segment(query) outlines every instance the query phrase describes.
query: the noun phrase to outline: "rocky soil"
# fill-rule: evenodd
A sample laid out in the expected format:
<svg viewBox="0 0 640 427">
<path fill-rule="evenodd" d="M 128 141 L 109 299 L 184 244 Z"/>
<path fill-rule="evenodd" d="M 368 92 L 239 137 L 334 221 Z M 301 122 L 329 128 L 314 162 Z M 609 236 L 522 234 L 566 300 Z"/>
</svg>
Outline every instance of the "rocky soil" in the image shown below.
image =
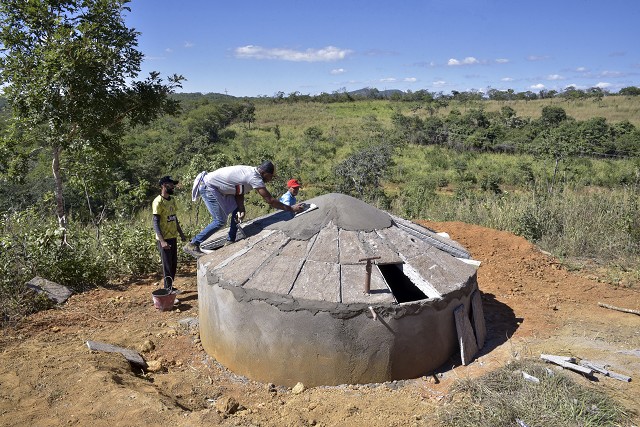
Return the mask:
<svg viewBox="0 0 640 427">
<path fill-rule="evenodd" d="M 211 426 L 345 426 L 366 425 L 389 426 L 433 425 L 438 407 L 446 404 L 452 383 L 458 378 L 477 377 L 520 357 L 538 357 L 543 353 L 578 357 L 609 365 L 611 370 L 634 378 L 628 383 L 597 375 L 597 382 L 575 374 L 577 380 L 608 393 L 633 413 L 633 422 L 640 425 L 640 316 L 600 307 L 598 302 L 625 308 L 640 310 L 640 283 L 615 286 L 599 280 L 596 272 L 572 272 L 525 240 L 512 234 L 461 223 L 424 223 L 435 230 L 447 232 L 482 262 L 477 275 L 488 329 L 487 343 L 472 364 L 463 367 L 455 356 L 437 372 L 417 379 L 389 383 L 291 389 L 252 381 L 226 370 L 202 350 L 197 331 L 198 299 L 194 263 L 182 264 L 176 286 L 185 290 L 175 311 L 161 312 L 152 307 L 151 292 L 159 286 L 155 278 L 113 284 L 71 297 L 62 307 L 33 315 L 16 328 L 3 330 L 0 339 L 0 425 L 13 426 L 91 425 L 98 426 Z M 90 352 L 85 341 L 98 341 L 137 350 L 150 365 L 146 373 L 132 366 L 118 353 Z"/>
</svg>

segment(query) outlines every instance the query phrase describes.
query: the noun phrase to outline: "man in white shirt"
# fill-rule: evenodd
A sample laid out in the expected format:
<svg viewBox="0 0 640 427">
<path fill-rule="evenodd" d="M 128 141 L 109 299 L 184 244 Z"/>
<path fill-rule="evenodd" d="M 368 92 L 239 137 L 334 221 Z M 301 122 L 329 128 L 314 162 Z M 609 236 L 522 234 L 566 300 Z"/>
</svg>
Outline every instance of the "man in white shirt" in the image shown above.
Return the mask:
<svg viewBox="0 0 640 427">
<path fill-rule="evenodd" d="M 228 240 L 231 242 L 235 241 L 237 230 L 237 224 L 245 217 L 244 195 L 254 189 L 261 195 L 265 202 L 274 208 L 297 213 L 303 211 L 303 206 L 299 204 L 291 206 L 284 204 L 270 194 L 265 184 L 273 179 L 275 172 L 275 167 L 271 161 L 266 161 L 257 167 L 240 165 L 224 167 L 208 173 L 202 172 L 195 178 L 192 193 L 192 199 L 196 200 L 199 193 L 213 218 L 212 222 L 199 233 L 184 247 L 184 251 L 196 257 L 203 255 L 199 245 L 226 224 L 227 217 L 232 214 Z"/>
</svg>

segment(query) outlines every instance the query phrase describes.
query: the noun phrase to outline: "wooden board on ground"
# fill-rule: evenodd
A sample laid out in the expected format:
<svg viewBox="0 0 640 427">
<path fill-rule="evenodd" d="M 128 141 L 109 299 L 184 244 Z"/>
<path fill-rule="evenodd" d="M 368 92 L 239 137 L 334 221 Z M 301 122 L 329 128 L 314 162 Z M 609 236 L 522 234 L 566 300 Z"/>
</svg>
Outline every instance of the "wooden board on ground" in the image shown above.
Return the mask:
<svg viewBox="0 0 640 427">
<path fill-rule="evenodd" d="M 468 365 L 478 351 L 476 339 L 469 319 L 466 315 L 464 305 L 460 304 L 454 311 L 454 317 L 460 348 L 462 364 L 464 365 Z"/>
<path fill-rule="evenodd" d="M 145 369 L 147 368 L 147 364 L 140 354 L 133 350 L 104 343 L 92 341 L 87 341 L 86 343 L 89 349 L 93 351 L 114 352 L 122 354 L 125 358 L 127 360 L 131 363 Z"/>
<path fill-rule="evenodd" d="M 589 368 L 578 365 L 572 362 L 575 359 L 561 356 L 541 354 L 540 358 L 544 360 L 558 365 L 564 368 L 572 370 L 576 372 L 591 376 L 593 374 L 593 370 Z"/>
</svg>

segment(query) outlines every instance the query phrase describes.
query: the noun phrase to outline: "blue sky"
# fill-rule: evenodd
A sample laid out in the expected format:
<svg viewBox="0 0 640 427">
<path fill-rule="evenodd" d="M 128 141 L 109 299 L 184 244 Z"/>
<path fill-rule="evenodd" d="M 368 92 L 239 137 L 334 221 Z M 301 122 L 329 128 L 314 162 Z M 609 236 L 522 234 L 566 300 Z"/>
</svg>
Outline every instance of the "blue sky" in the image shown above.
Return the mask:
<svg viewBox="0 0 640 427">
<path fill-rule="evenodd" d="M 235 96 L 271 96 L 281 91 L 287 95 L 294 92 L 311 95 L 364 88 L 441 92 L 496 89 L 521 91 L 560 90 L 572 85 L 580 89 L 599 87 L 616 93 L 621 87 L 640 86 L 640 0 L 634 0 L 474 0 L 254 0 L 232 1 L 206 0 L 133 0 L 126 15 L 127 25 L 139 31 L 139 49 L 146 55 L 141 77 L 150 71 L 159 71 L 164 76 L 176 73 L 187 77 L 181 92 L 224 93 Z"/>
</svg>

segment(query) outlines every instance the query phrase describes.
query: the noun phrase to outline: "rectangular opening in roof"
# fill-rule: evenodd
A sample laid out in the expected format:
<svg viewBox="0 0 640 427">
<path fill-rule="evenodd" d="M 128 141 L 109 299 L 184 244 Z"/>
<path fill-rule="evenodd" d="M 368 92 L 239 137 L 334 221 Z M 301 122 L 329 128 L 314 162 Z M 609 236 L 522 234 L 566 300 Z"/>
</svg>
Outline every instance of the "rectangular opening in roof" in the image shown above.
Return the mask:
<svg viewBox="0 0 640 427">
<path fill-rule="evenodd" d="M 402 268 L 402 264 L 377 264 L 378 267 L 390 289 L 398 303 L 408 302 L 422 300 L 428 297 L 412 282 L 410 278 L 405 275 Z"/>
</svg>

